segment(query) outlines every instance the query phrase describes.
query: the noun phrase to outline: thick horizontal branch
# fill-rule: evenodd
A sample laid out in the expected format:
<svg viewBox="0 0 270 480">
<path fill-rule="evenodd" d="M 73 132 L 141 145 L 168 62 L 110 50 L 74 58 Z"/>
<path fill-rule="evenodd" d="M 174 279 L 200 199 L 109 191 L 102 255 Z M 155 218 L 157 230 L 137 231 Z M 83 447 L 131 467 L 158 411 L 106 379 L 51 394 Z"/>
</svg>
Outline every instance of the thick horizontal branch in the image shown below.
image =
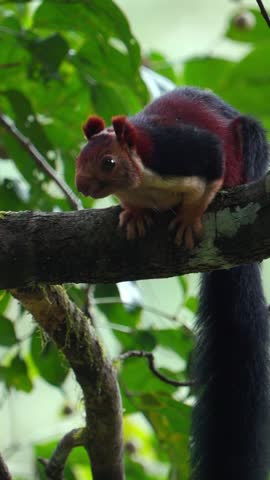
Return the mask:
<svg viewBox="0 0 270 480">
<path fill-rule="evenodd" d="M 270 256 L 270 175 L 258 182 L 239 187 L 229 192 L 221 192 L 204 217 L 204 236 L 195 249 L 189 252 L 183 247 L 175 246 L 172 236 L 168 232 L 168 224 L 174 213 L 155 214 L 155 221 L 145 238 L 127 242 L 124 232 L 118 226 L 119 207 L 62 213 L 22 212 L 16 213 L 4 212 L 0 213 L 0 288 L 14 288 L 39 283 L 59 284 L 64 283 L 99 283 L 118 282 L 127 280 L 166 277 L 187 273 L 233 267 L 240 264 L 263 260 Z"/>
</svg>

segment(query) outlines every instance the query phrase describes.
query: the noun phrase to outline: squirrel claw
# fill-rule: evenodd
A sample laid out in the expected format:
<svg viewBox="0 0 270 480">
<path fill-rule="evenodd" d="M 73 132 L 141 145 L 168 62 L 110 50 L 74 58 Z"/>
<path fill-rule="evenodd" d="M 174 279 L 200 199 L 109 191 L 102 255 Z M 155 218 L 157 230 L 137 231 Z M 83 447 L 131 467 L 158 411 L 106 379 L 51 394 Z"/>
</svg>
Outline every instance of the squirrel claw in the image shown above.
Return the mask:
<svg viewBox="0 0 270 480">
<path fill-rule="evenodd" d="M 175 238 L 175 243 L 179 248 L 184 242 L 185 247 L 190 250 L 194 248 L 197 239 L 201 237 L 203 227 L 202 226 L 201 217 L 189 218 L 185 218 L 180 212 L 171 222 L 169 226 L 169 230 L 172 231 L 176 229 Z"/>
<path fill-rule="evenodd" d="M 144 237 L 146 233 L 147 227 L 151 226 L 153 222 L 152 218 L 148 211 L 140 209 L 128 209 L 126 208 L 120 213 L 119 218 L 119 227 L 126 227 L 126 235 L 128 240 L 133 240 L 138 237 Z"/>
</svg>

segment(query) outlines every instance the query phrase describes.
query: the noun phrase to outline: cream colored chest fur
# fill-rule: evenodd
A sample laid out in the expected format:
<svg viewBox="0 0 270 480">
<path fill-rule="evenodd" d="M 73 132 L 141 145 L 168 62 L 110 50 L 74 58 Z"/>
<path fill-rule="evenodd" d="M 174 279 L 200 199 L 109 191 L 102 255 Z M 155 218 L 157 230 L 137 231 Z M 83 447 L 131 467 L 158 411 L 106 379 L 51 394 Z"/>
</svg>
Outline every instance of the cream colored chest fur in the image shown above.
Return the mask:
<svg viewBox="0 0 270 480">
<path fill-rule="evenodd" d="M 196 196 L 200 197 L 203 193 L 205 189 L 205 180 L 198 177 L 161 177 L 148 170 L 145 170 L 143 179 L 139 186 L 134 188 L 128 189 L 123 191 L 115 192 L 116 195 L 124 206 L 132 206 L 142 208 L 151 208 L 161 210 L 167 210 L 181 203 L 183 198 L 183 194 L 187 193 L 191 193 Z"/>
</svg>

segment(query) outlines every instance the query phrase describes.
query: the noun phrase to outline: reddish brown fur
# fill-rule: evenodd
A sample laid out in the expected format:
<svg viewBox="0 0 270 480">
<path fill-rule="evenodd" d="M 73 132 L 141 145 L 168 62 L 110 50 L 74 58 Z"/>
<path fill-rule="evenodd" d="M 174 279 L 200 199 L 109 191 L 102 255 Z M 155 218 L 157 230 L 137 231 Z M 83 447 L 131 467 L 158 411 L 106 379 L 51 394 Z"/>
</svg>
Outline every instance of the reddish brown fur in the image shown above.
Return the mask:
<svg viewBox="0 0 270 480">
<path fill-rule="evenodd" d="M 129 224 L 133 222 L 130 216 L 130 209 L 156 208 L 162 210 L 179 206 L 178 213 L 175 220 L 179 227 L 180 237 L 184 236 L 187 247 L 192 245 L 192 228 L 199 230 L 202 214 L 222 185 L 231 186 L 244 182 L 241 136 L 236 115 L 227 115 L 222 108 L 217 109 L 214 104 L 196 96 L 191 98 L 176 90 L 154 101 L 137 115 L 128 119 L 120 114 L 112 118 L 112 127 L 105 129 L 105 122 L 99 117 L 93 116 L 89 118 L 84 126 L 84 131 L 89 141 L 78 157 L 76 167 L 76 181 L 78 189 L 84 194 L 97 198 L 104 197 L 112 193 L 116 194 L 125 208 L 129 209 Z M 203 132 L 209 132 L 206 145 L 211 145 L 212 137 L 217 144 L 219 139 L 223 153 L 223 159 L 215 156 L 213 160 L 220 169 L 219 173 L 215 175 L 212 164 L 211 147 L 207 147 L 206 154 L 196 137 L 188 136 L 189 128 L 196 133 L 196 126 L 200 131 L 200 139 L 205 138 Z M 167 179 L 162 177 L 162 168 L 158 162 L 164 158 L 168 170 L 168 164 L 175 180 L 170 183 Z M 198 148 L 193 159 L 190 155 L 193 138 Z M 134 235 L 140 220 L 137 211 L 132 229 Z M 185 144 L 179 142 L 179 138 L 185 138 Z M 205 160 L 211 158 L 210 163 Z M 105 167 L 108 161 L 109 167 Z"/>
<path fill-rule="evenodd" d="M 87 120 L 83 125 L 82 127 L 84 132 L 87 139 L 89 139 L 94 135 L 98 133 L 104 129 L 105 128 L 105 124 L 104 120 L 100 117 L 96 116 L 90 116 Z"/>
<path fill-rule="evenodd" d="M 86 195 L 90 195 L 95 198 L 103 197 L 114 193 L 118 190 L 123 188 L 123 184 L 127 188 L 139 182 L 141 173 L 140 169 L 134 165 L 129 151 L 125 145 L 120 145 L 114 132 L 109 129 L 107 129 L 91 137 L 89 142 L 82 149 L 76 161 L 76 184 L 79 191 Z M 115 168 L 111 171 L 105 171 L 102 168 L 104 158 L 109 156 L 115 160 Z"/>
<path fill-rule="evenodd" d="M 142 207 L 164 209 L 180 205 L 184 206 L 188 219 L 183 223 L 183 208 L 180 206 L 177 222 L 182 223 L 182 231 L 191 233 L 191 227 L 197 223 L 208 204 L 222 185 L 231 186 L 244 182 L 241 136 L 238 123 L 234 116 L 228 116 L 221 108 L 217 110 L 210 102 L 205 102 L 202 97 L 189 98 L 177 90 L 154 101 L 136 116 L 128 119 L 121 114 L 112 118 L 112 127 L 105 129 L 105 122 L 99 117 L 93 116 L 89 118 L 83 128 L 89 142 L 82 150 L 77 160 L 76 169 L 76 181 L 78 189 L 85 194 L 97 198 L 114 193 L 120 198 L 123 206 L 130 208 Z M 223 153 L 224 167 L 220 158 L 220 172 L 217 177 L 213 177 L 212 163 L 204 162 L 211 154 L 208 147 L 205 157 L 199 157 L 204 148 L 200 146 L 194 158 L 189 158 L 192 142 L 191 137 L 186 137 L 188 131 L 186 126 L 193 126 L 203 132 L 209 132 L 219 139 Z M 165 155 L 164 162 L 170 162 L 170 168 L 178 183 L 163 181 L 159 162 Z M 179 135 L 185 135 L 185 146 L 178 141 Z M 103 167 L 107 160 L 113 165 L 108 169 Z M 191 178 L 190 191 L 185 188 Z M 199 209 L 205 196 L 203 211 Z M 164 146 L 163 152 L 159 142 L 161 138 Z M 195 169 L 189 169 L 190 161 Z M 162 150 L 162 156 L 158 158 L 158 153 Z M 156 131 L 156 137 L 151 132 Z M 163 141 L 163 135 L 168 130 Z M 201 132 L 199 138 L 204 138 Z M 174 131 L 172 138 L 169 134 Z M 166 146 L 166 139 L 170 143 Z M 191 245 L 191 241 L 185 243 Z"/>
<path fill-rule="evenodd" d="M 190 124 L 208 130 L 218 136 L 223 143 L 225 154 L 225 169 L 224 186 L 232 186 L 245 182 L 244 178 L 240 136 L 237 127 L 237 120 L 232 121 L 224 116 L 208 108 L 206 104 L 200 101 L 195 102 L 190 99 L 176 96 L 169 99 L 167 97 L 165 102 L 162 96 L 152 104 L 148 105 L 141 114 L 142 123 L 152 116 L 154 122 L 164 125 L 175 125 L 176 121 L 183 123 Z M 138 149 L 142 158 L 151 156 L 151 141 L 143 131 L 137 134 Z"/>
<path fill-rule="evenodd" d="M 125 116 L 122 116 L 118 115 L 120 116 L 115 116 L 112 118 L 112 122 L 115 133 L 118 140 L 120 144 L 125 145 L 126 145 L 130 148 L 135 146 L 137 143 L 137 132 L 135 127 L 129 122 Z"/>
</svg>

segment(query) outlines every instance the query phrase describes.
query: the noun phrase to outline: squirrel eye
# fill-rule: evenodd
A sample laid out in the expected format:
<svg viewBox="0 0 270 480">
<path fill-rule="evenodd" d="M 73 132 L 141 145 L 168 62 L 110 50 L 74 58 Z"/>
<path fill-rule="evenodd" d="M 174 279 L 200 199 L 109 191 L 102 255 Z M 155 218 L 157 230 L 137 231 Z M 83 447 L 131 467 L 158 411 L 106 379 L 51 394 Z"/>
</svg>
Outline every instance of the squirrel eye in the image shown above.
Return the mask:
<svg viewBox="0 0 270 480">
<path fill-rule="evenodd" d="M 112 171 L 116 164 L 116 162 L 111 156 L 107 155 L 105 156 L 104 156 L 102 160 L 102 164 L 101 166 L 102 170 L 107 171 Z"/>
</svg>

